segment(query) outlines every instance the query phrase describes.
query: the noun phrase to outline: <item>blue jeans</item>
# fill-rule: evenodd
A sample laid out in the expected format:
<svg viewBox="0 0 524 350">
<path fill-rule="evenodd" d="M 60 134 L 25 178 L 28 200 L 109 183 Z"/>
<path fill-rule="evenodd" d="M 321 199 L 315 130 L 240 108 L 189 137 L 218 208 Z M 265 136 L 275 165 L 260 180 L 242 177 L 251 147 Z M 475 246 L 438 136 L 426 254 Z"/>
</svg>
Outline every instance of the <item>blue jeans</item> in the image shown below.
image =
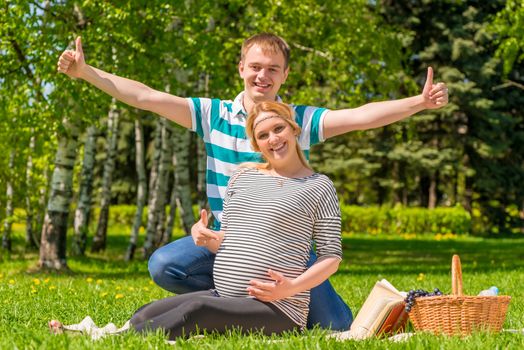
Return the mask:
<svg viewBox="0 0 524 350">
<path fill-rule="evenodd" d="M 154 282 L 162 288 L 177 294 L 180 294 L 214 288 L 212 273 L 215 255 L 205 248 L 196 246 L 191 236 L 187 236 L 170 243 L 156 250 L 151 257 L 148 264 L 149 271 Z M 334 330 L 348 330 L 353 320 L 352 312 L 336 292 L 328 280 L 311 290 L 311 296 L 307 327 L 312 328 L 317 325 L 323 328 L 330 328 Z M 308 267 L 316 261 L 316 256 L 312 251 Z"/>
</svg>

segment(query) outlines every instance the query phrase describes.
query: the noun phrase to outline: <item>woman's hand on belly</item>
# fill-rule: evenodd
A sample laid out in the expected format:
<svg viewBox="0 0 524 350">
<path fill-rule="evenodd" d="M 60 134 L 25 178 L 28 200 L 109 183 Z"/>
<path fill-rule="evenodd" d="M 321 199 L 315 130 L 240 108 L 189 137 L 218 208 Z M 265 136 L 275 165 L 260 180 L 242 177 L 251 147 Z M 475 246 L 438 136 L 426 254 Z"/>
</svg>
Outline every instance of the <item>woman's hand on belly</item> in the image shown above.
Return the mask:
<svg viewBox="0 0 524 350">
<path fill-rule="evenodd" d="M 295 290 L 293 280 L 286 277 L 280 273 L 269 269 L 268 272 L 269 277 L 275 281 L 271 282 L 256 280 L 251 280 L 250 285 L 246 289 L 249 295 L 254 297 L 259 300 L 266 302 L 274 301 L 286 298 L 294 295 L 299 292 Z"/>
</svg>

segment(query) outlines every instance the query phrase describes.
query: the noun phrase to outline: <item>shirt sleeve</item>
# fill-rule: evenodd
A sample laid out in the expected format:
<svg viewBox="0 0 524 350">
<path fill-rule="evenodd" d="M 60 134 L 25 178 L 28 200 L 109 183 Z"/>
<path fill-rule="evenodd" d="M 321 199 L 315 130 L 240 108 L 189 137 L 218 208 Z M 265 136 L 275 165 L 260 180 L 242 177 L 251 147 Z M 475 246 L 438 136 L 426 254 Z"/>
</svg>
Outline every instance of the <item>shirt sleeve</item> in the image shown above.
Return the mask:
<svg viewBox="0 0 524 350">
<path fill-rule="evenodd" d="M 342 259 L 341 230 L 341 217 L 339 204 L 335 188 L 332 182 L 326 177 L 326 181 L 323 185 L 316 213 L 315 214 L 315 220 L 313 228 L 313 239 L 315 240 L 316 248 L 316 252 L 319 259 L 325 257 L 332 256 Z"/>
<path fill-rule="evenodd" d="M 190 130 L 197 133 L 202 139 L 206 140 L 209 136 L 211 113 L 211 100 L 208 98 L 188 97 L 190 98 L 186 98 L 190 109 L 192 122 Z"/>
<path fill-rule="evenodd" d="M 310 106 L 305 106 L 299 105 L 294 107 L 296 115 L 295 117 L 298 124 L 302 130 L 299 138 L 301 147 L 307 150 L 313 145 L 320 143 L 324 141 L 324 132 L 323 127 L 324 123 L 324 119 L 329 110 L 325 108 Z"/>
</svg>

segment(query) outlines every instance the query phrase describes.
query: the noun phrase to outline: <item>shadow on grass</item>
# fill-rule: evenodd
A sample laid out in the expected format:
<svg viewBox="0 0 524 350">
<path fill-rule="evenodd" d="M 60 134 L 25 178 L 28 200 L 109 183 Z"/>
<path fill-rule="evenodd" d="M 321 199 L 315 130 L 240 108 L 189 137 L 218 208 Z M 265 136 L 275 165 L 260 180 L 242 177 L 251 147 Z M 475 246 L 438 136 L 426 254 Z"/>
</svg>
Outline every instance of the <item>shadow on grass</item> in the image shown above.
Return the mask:
<svg viewBox="0 0 524 350">
<path fill-rule="evenodd" d="M 414 239 L 404 239 L 393 236 L 378 237 L 374 236 L 359 235 L 343 238 L 344 259 L 337 274 L 360 275 L 378 274 L 387 275 L 399 273 L 418 274 L 422 268 L 427 272 L 448 273 L 450 268 L 452 254 L 459 254 L 462 260 L 463 270 L 481 273 L 503 270 L 515 270 L 524 269 L 524 239 L 488 239 L 464 237 L 448 240 L 436 240 L 432 237 L 418 237 Z M 72 275 L 89 275 L 94 278 L 110 278 L 119 279 L 133 276 L 148 277 L 147 261 L 143 259 L 141 250 L 137 249 L 134 260 L 130 262 L 123 261 L 129 240 L 129 235 L 122 232 L 110 232 L 107 238 L 107 250 L 94 254 L 87 250 L 85 256 L 67 256 Z M 24 249 L 23 235 L 13 239 L 14 253 L 0 255 L 0 261 L 10 264 L 14 270 L 21 272 L 27 271 L 28 265 L 35 266 L 38 259 L 38 251 L 33 249 L 28 251 Z M 141 236 L 137 246 L 142 247 L 144 237 Z M 178 234 L 173 239 L 182 237 Z M 67 242 L 71 242 L 70 236 Z"/>
<path fill-rule="evenodd" d="M 450 270 L 451 259 L 453 254 L 458 254 L 461 258 L 463 269 L 474 268 L 474 272 L 487 272 L 508 269 L 524 269 L 524 241 L 520 240 L 492 239 L 456 239 L 439 241 L 431 239 L 412 239 L 408 240 L 396 239 L 384 239 L 362 236 L 343 239 L 344 259 L 347 263 L 342 265 L 337 273 L 358 275 L 368 274 L 372 271 L 378 274 L 402 273 L 419 273 L 422 265 L 427 271 L 446 272 Z"/>
</svg>

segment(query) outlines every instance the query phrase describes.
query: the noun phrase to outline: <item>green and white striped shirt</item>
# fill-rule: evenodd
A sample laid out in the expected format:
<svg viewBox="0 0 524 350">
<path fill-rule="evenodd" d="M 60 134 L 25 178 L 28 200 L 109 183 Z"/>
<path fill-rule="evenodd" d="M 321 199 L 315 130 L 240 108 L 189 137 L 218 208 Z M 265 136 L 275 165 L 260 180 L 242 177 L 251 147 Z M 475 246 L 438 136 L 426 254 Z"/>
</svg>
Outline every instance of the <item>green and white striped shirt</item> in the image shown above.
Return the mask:
<svg viewBox="0 0 524 350">
<path fill-rule="evenodd" d="M 212 213 L 217 220 L 217 230 L 220 224 L 226 187 L 230 177 L 236 169 L 238 164 L 245 162 L 261 162 L 261 155 L 252 149 L 245 131 L 245 126 L 247 114 L 242 104 L 243 96 L 243 91 L 233 101 L 207 98 L 188 98 L 192 119 L 192 126 L 191 130 L 196 132 L 204 141 L 207 155 L 207 170 L 206 174 L 207 184 L 206 191 Z M 295 119 L 302 130 L 299 139 L 299 143 L 307 158 L 309 158 L 309 151 L 311 146 L 323 141 L 323 119 L 328 111 L 324 108 L 300 105 L 289 105 L 296 111 Z M 279 96 L 277 101 L 282 102 Z"/>
</svg>

